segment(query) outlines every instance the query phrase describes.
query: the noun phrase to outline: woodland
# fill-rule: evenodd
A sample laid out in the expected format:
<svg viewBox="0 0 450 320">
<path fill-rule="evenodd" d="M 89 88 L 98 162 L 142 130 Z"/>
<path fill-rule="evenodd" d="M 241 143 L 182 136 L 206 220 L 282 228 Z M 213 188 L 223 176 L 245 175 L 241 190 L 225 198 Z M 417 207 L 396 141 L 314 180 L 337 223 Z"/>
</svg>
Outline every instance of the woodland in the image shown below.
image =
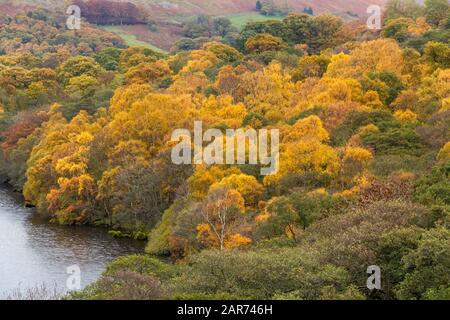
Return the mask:
<svg viewBox="0 0 450 320">
<path fill-rule="evenodd" d="M 185 34 L 202 34 L 175 46 L 167 56 L 144 47 L 127 47 L 121 38 L 101 29 L 98 25 L 116 23 L 139 23 L 146 20 L 132 5 L 118 4 L 107 18 L 96 16 L 94 8 L 83 20 L 81 30 L 68 30 L 65 13 L 40 8 L 12 16 L 0 16 L 0 124 L 1 138 L 0 177 L 23 195 L 27 204 L 52 223 L 66 225 L 92 225 L 109 229 L 111 236 L 147 241 L 146 254 L 121 257 L 109 265 L 100 279 L 81 292 L 71 294 L 72 299 L 396 299 L 450 299 L 450 10 L 448 0 L 426 0 L 423 6 L 411 0 L 390 0 L 384 10 L 382 30 L 368 30 L 365 23 L 348 22 L 329 14 L 290 13 L 282 19 L 248 23 L 241 31 L 231 30 L 226 18 L 208 17 L 200 30 L 186 27 Z M 202 121 L 204 127 L 222 130 L 244 128 L 280 130 L 280 168 L 276 175 L 261 176 L 261 165 L 175 165 L 171 160 L 171 132 L 182 127 L 193 131 L 194 121 Z M 367 266 L 378 265 L 382 269 L 383 288 L 372 292 L 366 288 Z M 103 10 L 101 0 L 88 3 Z"/>
</svg>

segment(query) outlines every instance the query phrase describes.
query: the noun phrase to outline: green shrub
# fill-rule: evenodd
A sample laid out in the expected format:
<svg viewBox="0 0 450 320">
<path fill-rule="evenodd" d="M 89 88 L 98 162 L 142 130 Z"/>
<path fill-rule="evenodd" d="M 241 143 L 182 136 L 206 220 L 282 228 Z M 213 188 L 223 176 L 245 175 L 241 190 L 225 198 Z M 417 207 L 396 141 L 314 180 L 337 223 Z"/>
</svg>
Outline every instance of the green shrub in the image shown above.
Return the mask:
<svg viewBox="0 0 450 320">
<path fill-rule="evenodd" d="M 431 206 L 433 205 L 444 206 L 450 206 L 450 160 L 446 164 L 440 165 L 436 167 L 429 173 L 419 179 L 415 187 L 415 196 L 418 202 Z"/>
<path fill-rule="evenodd" d="M 107 266 L 106 271 L 102 274 L 105 276 L 110 276 L 119 272 L 124 271 L 132 271 L 141 274 L 151 275 L 156 277 L 160 279 L 168 279 L 173 276 L 176 268 L 169 264 L 162 262 L 157 259 L 147 255 L 132 255 L 128 256 L 123 256 L 118 258 Z"/>
<path fill-rule="evenodd" d="M 396 128 L 384 132 L 374 133 L 368 133 L 362 136 L 362 140 L 365 145 L 374 149 L 376 153 L 381 155 L 392 154 L 398 154 L 419 155 L 423 154 L 424 148 L 420 138 L 412 128 L 406 127 Z"/>
<path fill-rule="evenodd" d="M 185 296 L 197 297 L 201 296 L 212 297 L 230 295 L 244 299 L 270 299 L 276 295 L 285 294 L 298 290 L 300 299 L 319 299 L 324 288 L 330 286 L 340 293 L 344 292 L 348 289 L 350 276 L 344 269 L 328 264 L 322 264 L 310 254 L 306 254 L 297 248 L 286 249 L 247 251 L 243 252 L 237 251 L 226 251 L 206 250 L 190 258 L 189 267 L 178 277 L 174 279 L 174 297 Z"/>
<path fill-rule="evenodd" d="M 379 155 L 375 157 L 374 161 L 371 162 L 370 167 L 370 171 L 377 176 L 386 177 L 396 172 L 412 172 L 416 174 L 420 173 L 427 169 L 427 166 L 434 161 L 435 157 L 435 153 L 431 152 L 420 156 L 420 157 L 412 155 L 405 154 L 399 155 L 400 154 L 386 155 Z"/>
<path fill-rule="evenodd" d="M 435 228 L 425 233 L 419 241 L 417 249 L 411 252 L 402 259 L 404 263 L 404 268 L 409 271 L 405 278 L 396 288 L 397 298 L 406 300 L 429 298 L 433 296 L 433 293 L 441 297 L 449 292 L 445 288 L 450 287 L 450 275 L 449 271 L 450 261 L 450 230 L 443 228 Z"/>
<path fill-rule="evenodd" d="M 357 132 L 359 128 L 367 125 L 372 124 L 376 125 L 381 131 L 394 127 L 399 127 L 400 125 L 389 111 L 385 110 L 375 110 L 371 111 L 352 111 L 342 125 L 335 130 L 332 137 L 332 141 L 334 145 L 339 146 L 345 145 L 349 138 Z"/>
</svg>

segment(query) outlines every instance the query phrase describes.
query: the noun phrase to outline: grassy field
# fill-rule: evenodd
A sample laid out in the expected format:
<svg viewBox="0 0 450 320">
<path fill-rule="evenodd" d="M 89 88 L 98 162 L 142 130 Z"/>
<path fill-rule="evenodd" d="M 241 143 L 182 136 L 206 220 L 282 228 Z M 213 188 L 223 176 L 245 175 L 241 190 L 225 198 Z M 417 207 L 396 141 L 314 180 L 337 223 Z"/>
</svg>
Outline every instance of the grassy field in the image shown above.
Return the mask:
<svg viewBox="0 0 450 320">
<path fill-rule="evenodd" d="M 153 45 L 150 43 L 138 40 L 135 35 L 128 33 L 118 26 L 103 26 L 102 28 L 107 31 L 114 33 L 121 37 L 124 41 L 126 45 L 131 46 L 143 46 L 151 49 L 157 52 L 163 53 L 167 53 L 166 51 Z"/>
<path fill-rule="evenodd" d="M 232 15 L 227 16 L 227 17 L 232 23 L 236 28 L 241 29 L 249 22 L 254 22 L 272 20 L 281 20 L 284 18 L 281 16 L 265 16 L 260 14 L 256 12 L 247 12 L 249 13 L 245 13 Z"/>
</svg>

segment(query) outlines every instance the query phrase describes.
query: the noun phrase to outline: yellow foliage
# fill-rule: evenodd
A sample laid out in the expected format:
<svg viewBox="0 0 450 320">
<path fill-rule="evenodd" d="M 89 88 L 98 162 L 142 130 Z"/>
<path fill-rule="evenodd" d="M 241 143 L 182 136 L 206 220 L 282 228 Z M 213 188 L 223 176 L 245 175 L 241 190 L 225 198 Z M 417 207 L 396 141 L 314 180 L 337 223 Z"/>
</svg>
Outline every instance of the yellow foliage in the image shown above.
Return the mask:
<svg viewBox="0 0 450 320">
<path fill-rule="evenodd" d="M 218 60 L 216 56 L 213 52 L 205 50 L 195 50 L 190 52 L 189 59 L 188 63 L 185 65 L 179 73 L 179 76 L 182 76 L 199 72 L 203 72 L 207 69 L 212 67 L 217 64 Z"/>
<path fill-rule="evenodd" d="M 193 95 L 202 93 L 204 89 L 205 89 L 211 84 L 206 75 L 202 72 L 199 71 L 197 72 L 185 74 L 181 76 L 175 77 L 173 83 L 170 87 L 168 91 L 173 94 L 177 95 L 182 94 L 189 94 Z"/>
<path fill-rule="evenodd" d="M 450 109 L 450 97 L 448 98 L 443 99 L 441 105 L 441 109 L 438 111 L 442 112 L 449 111 Z"/>
<path fill-rule="evenodd" d="M 162 77 L 170 76 L 172 72 L 166 60 L 160 60 L 150 63 L 142 63 L 136 66 L 131 68 L 126 72 L 125 77 L 127 83 L 134 83 L 132 84 L 144 83 L 144 84 L 149 82 L 152 83 L 159 79 L 164 78 Z"/>
<path fill-rule="evenodd" d="M 267 211 L 261 214 L 256 216 L 255 219 L 256 222 L 266 222 L 270 219 L 272 215 L 268 212 Z"/>
<path fill-rule="evenodd" d="M 319 188 L 309 192 L 308 195 L 311 196 L 319 196 L 328 195 L 328 193 L 325 188 Z"/>
<path fill-rule="evenodd" d="M 359 128 L 358 133 L 358 134 L 362 135 L 370 133 L 377 133 L 379 132 L 379 128 L 375 125 L 374 124 L 370 124 Z"/>
<path fill-rule="evenodd" d="M 209 224 L 204 223 L 197 226 L 197 239 L 201 242 L 211 247 L 217 247 L 219 246 L 219 242 L 216 236 L 214 235 L 212 230 Z"/>
<path fill-rule="evenodd" d="M 5 114 L 5 110 L 3 105 L 0 103 L 0 119 L 1 119 L 3 118 Z"/>
<path fill-rule="evenodd" d="M 416 122 L 418 118 L 417 114 L 408 109 L 406 110 L 399 110 L 394 113 L 394 116 L 398 121 L 408 123 L 412 123 Z"/>
<path fill-rule="evenodd" d="M 355 179 L 357 186 L 357 188 L 362 189 L 366 188 L 371 185 L 373 181 L 373 177 L 367 174 L 363 174 L 361 175 Z"/>
<path fill-rule="evenodd" d="M 91 133 L 85 131 L 81 133 L 76 137 L 77 144 L 78 143 L 82 145 L 87 145 L 93 141 L 94 137 Z"/>
<path fill-rule="evenodd" d="M 439 153 L 437 159 L 440 161 L 446 161 L 450 160 L 450 142 L 447 142 L 442 148 Z"/>
<path fill-rule="evenodd" d="M 440 98 L 449 98 L 450 96 L 450 69 L 446 69 L 442 70 L 441 69 L 437 71 L 437 75 L 433 76 L 433 86 L 436 93 Z"/>
<path fill-rule="evenodd" d="M 334 78 L 348 78 L 359 79 L 369 72 L 377 72 L 390 71 L 400 76 L 403 65 L 403 58 L 401 49 L 394 39 L 378 39 L 372 41 L 362 42 L 358 44 L 356 48 L 352 51 L 350 55 L 340 54 L 337 57 L 333 56 L 330 64 L 325 75 Z"/>
<path fill-rule="evenodd" d="M 75 176 L 80 175 L 86 172 L 87 166 L 87 164 L 83 163 L 82 162 L 78 163 L 71 162 L 69 157 L 61 159 L 59 159 L 56 164 L 55 169 L 58 174 L 65 176 Z"/>
<path fill-rule="evenodd" d="M 333 194 L 334 198 L 335 197 L 351 198 L 357 196 L 360 190 L 358 187 L 353 187 L 353 188 L 345 190 L 341 192 Z"/>
<path fill-rule="evenodd" d="M 252 242 L 253 241 L 249 238 L 241 235 L 242 234 L 237 233 L 230 236 L 225 240 L 225 248 L 229 250 L 231 250 L 245 247 L 249 246 Z"/>
<path fill-rule="evenodd" d="M 122 88 L 117 89 L 114 95 L 111 100 L 111 104 L 109 110 L 113 116 L 114 115 L 123 111 L 129 111 L 133 103 L 143 98 L 153 91 L 152 90 L 151 86 L 147 84 L 132 84 Z"/>
<path fill-rule="evenodd" d="M 192 128 L 196 116 L 195 106 L 189 96 L 177 96 L 168 94 L 150 93 L 141 99 L 134 102 L 129 110 L 116 113 L 107 128 L 109 133 L 115 141 L 139 140 L 147 144 L 151 154 L 155 154 L 166 146 L 166 142 L 170 140 L 170 137 L 174 128 Z"/>
<path fill-rule="evenodd" d="M 357 147 L 347 147 L 345 151 L 344 159 L 344 162 L 349 161 L 353 162 L 366 163 L 372 160 L 373 156 L 372 152 L 366 149 Z"/>
<path fill-rule="evenodd" d="M 383 103 L 380 99 L 379 94 L 375 91 L 370 90 L 364 95 L 363 99 L 366 106 L 373 109 L 379 109 L 383 107 Z"/>
<path fill-rule="evenodd" d="M 197 200 L 202 200 L 207 194 L 209 190 L 212 185 L 219 182 L 227 176 L 235 174 L 240 175 L 241 171 L 236 167 L 232 167 L 228 169 L 223 169 L 219 166 L 215 166 L 207 167 L 203 165 L 196 166 L 194 174 L 188 179 L 188 183 L 190 191 L 190 196 Z"/>
<path fill-rule="evenodd" d="M 148 161 L 151 157 L 151 156 L 145 143 L 141 141 L 137 140 L 128 140 L 126 141 L 120 141 L 108 154 L 109 161 L 112 166 L 120 166 L 125 167 L 130 164 L 139 162 L 145 166 L 149 165 Z"/>
<path fill-rule="evenodd" d="M 424 17 L 420 17 L 416 19 L 415 23 L 409 25 L 408 28 L 408 33 L 409 33 L 413 36 L 417 37 L 430 30 L 432 27 L 427 23 L 425 18 Z"/>
<path fill-rule="evenodd" d="M 308 172 L 312 172 L 334 176 L 339 172 L 340 168 L 339 158 L 333 148 L 327 145 L 323 144 L 317 139 L 303 139 L 297 142 L 285 144 L 283 151 L 280 156 L 280 167 L 279 172 L 275 175 L 265 177 L 264 182 L 267 186 L 277 182 L 282 177 L 288 174 L 302 175 Z"/>
<path fill-rule="evenodd" d="M 83 110 L 68 123 L 58 111 L 59 105 L 53 105 L 49 121 L 45 123 L 42 129 L 43 137 L 33 150 L 28 161 L 27 180 L 24 186 L 24 194 L 28 201 L 32 201 L 41 209 L 46 206 L 47 196 L 54 189 L 54 196 L 66 188 L 72 188 L 72 185 L 86 180 L 87 171 L 89 158 L 90 143 L 92 138 L 100 129 L 99 125 L 91 121 L 91 117 Z"/>
<path fill-rule="evenodd" d="M 24 191 L 26 199 L 64 223 L 80 222 L 93 212 L 97 218 L 133 220 L 134 226 L 147 227 L 157 222 L 158 213 L 180 198 L 170 210 L 172 218 L 164 218 L 166 242 L 194 248 L 192 236 L 183 236 L 193 228 L 183 220 L 195 217 L 197 240 L 210 248 L 235 249 L 251 245 L 253 229 L 259 222 L 284 223 L 288 237 L 295 237 L 295 221 L 279 222 L 286 217 L 270 211 L 276 195 L 284 195 L 287 188 L 319 186 L 326 187 L 311 191 L 306 195 L 321 197 L 338 188 L 347 189 L 332 196 L 355 197 L 373 182 L 368 169 L 374 158 L 373 151 L 363 148 L 363 135 L 381 132 L 375 124 L 364 125 L 354 133 L 356 123 L 365 123 L 360 114 L 379 110 L 369 115 L 384 128 L 389 125 L 381 121 L 389 107 L 398 121 L 408 124 L 424 121 L 420 134 L 427 144 L 441 144 L 445 129 L 445 114 L 436 114 L 437 106 L 442 113 L 450 110 L 450 69 L 446 69 L 438 47 L 421 53 L 406 46 L 402 48 L 392 38 L 349 42 L 338 47 L 319 48 L 318 42 L 294 46 L 306 53 L 296 68 L 296 54 L 278 53 L 268 66 L 264 61 L 273 55 L 257 55 L 265 51 L 275 51 L 286 46 L 281 40 L 267 34 L 260 34 L 245 43 L 255 54 L 245 56 L 234 48 L 217 42 L 205 43 L 200 50 L 179 53 L 167 58 L 148 49 L 135 47 L 121 50 L 119 70 L 106 72 L 91 58 L 80 56 L 72 59 L 60 49 L 56 49 L 57 58 L 46 52 L 40 58 L 20 54 L 0 56 L 0 84 L 5 94 L 0 105 L 0 119 L 13 124 L 5 136 L 5 141 L 11 140 L 13 159 L 27 159 Z M 177 143 L 170 140 L 172 133 L 179 128 L 193 132 L 194 121 L 202 120 L 204 128 L 237 129 L 243 126 L 281 130 L 279 172 L 269 177 L 256 176 L 258 166 L 177 166 L 170 160 L 170 149 Z M 405 147 L 393 148 L 390 128 L 373 143 L 387 159 L 408 147 L 410 135 L 405 131 Z M 420 18 L 401 28 L 411 37 L 421 36 L 431 28 L 424 18 Z M 32 116 L 60 96 L 68 99 L 64 105 L 53 104 L 42 119 L 30 117 L 25 109 L 33 105 Z M 438 152 L 437 161 L 450 160 L 450 141 Z M 389 87 L 389 73 L 396 74 L 404 86 Z M 281 208 L 298 220 L 299 215 L 290 201 Z M 92 51 L 84 42 L 71 49 L 82 53 Z M 8 51 L 20 42 L 18 38 L 6 40 Z M 77 106 L 96 111 L 95 116 L 82 111 L 74 115 Z M 111 89 L 115 90 L 108 107 L 104 100 Z M 353 134 L 343 147 L 332 147 L 330 141 L 339 144 Z M 370 75 L 374 73 L 387 72 L 375 80 Z M 328 32 L 325 24 L 319 26 L 324 36 Z M 409 173 L 396 178 L 413 180 Z M 385 171 L 386 165 L 380 164 L 376 171 Z M 52 65 L 52 68 L 34 68 L 38 65 Z M 23 164 L 19 163 L 14 170 L 23 171 Z M 13 116 L 22 108 L 26 111 L 17 115 L 18 121 Z M 348 38 L 347 34 L 339 34 L 336 38 Z M 389 106 L 385 105 L 391 98 L 396 98 Z M 334 21 L 320 18 L 316 22 Z M 24 47 L 33 52 L 31 44 Z M 309 55 L 320 50 L 321 55 Z M 363 37 L 374 38 L 364 32 Z M 76 61 L 76 70 L 70 67 Z"/>
<path fill-rule="evenodd" d="M 338 77 L 349 78 L 353 75 L 353 71 L 349 67 L 351 64 L 352 57 L 350 55 L 342 53 L 340 53 L 331 57 L 331 62 L 328 67 L 327 70 L 326 74 L 329 76 L 334 77 Z"/>
<path fill-rule="evenodd" d="M 49 114 L 52 115 L 58 113 L 60 111 L 61 105 L 57 103 L 55 103 L 51 105 L 49 110 Z"/>
<path fill-rule="evenodd" d="M 205 99 L 202 105 L 202 112 L 201 116 L 204 123 L 210 127 L 214 127 L 216 125 L 225 125 L 229 128 L 237 129 L 241 127 L 243 121 L 247 113 L 244 104 L 240 103 L 236 104 L 233 104 L 233 98 L 227 95 L 223 96 L 217 96 L 212 95 Z"/>
<path fill-rule="evenodd" d="M 353 178 L 353 181 L 354 187 L 344 190 L 341 192 L 333 194 L 333 197 L 337 197 L 352 198 L 356 197 L 360 194 L 361 190 L 370 186 L 373 180 L 373 178 L 364 173 L 360 175 Z"/>
<path fill-rule="evenodd" d="M 324 77 L 313 90 L 309 98 L 309 102 L 313 104 L 324 104 L 324 105 L 342 101 L 343 102 L 348 102 L 353 101 L 357 102 L 362 100 L 362 89 L 361 85 L 358 81 L 354 79 L 334 78 L 328 77 Z"/>
<path fill-rule="evenodd" d="M 325 142 L 329 140 L 329 135 L 326 129 L 324 129 L 322 122 L 320 118 L 316 116 L 310 116 L 303 119 L 298 120 L 288 131 L 283 139 L 283 143 L 298 141 L 302 139 L 308 139 L 312 138 L 322 142 Z"/>
<path fill-rule="evenodd" d="M 333 176 L 337 174 L 340 168 L 339 158 L 333 148 L 323 143 L 329 141 L 329 134 L 323 127 L 322 122 L 318 116 L 311 116 L 304 119 L 300 119 L 294 126 L 285 129 L 283 143 L 281 147 L 280 162 L 280 168 L 277 174 L 265 177 L 264 182 L 265 185 L 270 185 L 277 182 L 283 175 L 292 174 L 302 175 L 308 172 L 314 172 Z"/>
<path fill-rule="evenodd" d="M 210 225 L 205 223 L 197 226 L 197 240 L 209 247 L 219 248 L 220 244 L 218 239 L 215 235 Z M 243 236 L 237 232 L 236 234 L 232 234 L 226 237 L 224 241 L 224 248 L 228 250 L 232 250 L 242 248 L 249 246 L 253 242 L 250 238 Z"/>
<path fill-rule="evenodd" d="M 288 72 L 284 71 L 279 63 L 272 63 L 261 71 L 257 71 L 253 73 L 246 73 L 242 76 L 239 88 L 240 94 L 244 96 L 243 100 L 249 111 L 259 113 L 266 116 L 271 122 L 277 122 L 285 118 L 284 116 L 287 112 L 290 106 L 290 99 L 293 93 L 294 84 L 291 82 L 291 78 Z"/>
<path fill-rule="evenodd" d="M 245 201 L 245 206 L 256 206 L 260 197 L 263 193 L 263 186 L 259 183 L 255 177 L 244 174 L 233 174 L 223 178 L 219 183 L 212 184 L 211 188 L 217 187 L 221 185 L 229 187 L 236 190 L 241 194 Z"/>
</svg>

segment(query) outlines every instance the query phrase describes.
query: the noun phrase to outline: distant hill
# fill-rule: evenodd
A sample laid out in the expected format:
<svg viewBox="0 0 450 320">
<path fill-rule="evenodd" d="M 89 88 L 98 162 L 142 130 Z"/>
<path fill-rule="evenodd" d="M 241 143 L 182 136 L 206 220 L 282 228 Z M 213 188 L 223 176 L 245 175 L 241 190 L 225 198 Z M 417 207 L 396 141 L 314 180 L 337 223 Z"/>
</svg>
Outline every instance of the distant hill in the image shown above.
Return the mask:
<svg viewBox="0 0 450 320">
<path fill-rule="evenodd" d="M 131 2 L 146 8 L 152 17 L 171 16 L 175 15 L 179 16 L 200 14 L 217 15 L 226 15 L 254 11 L 256 6 L 256 0 L 153 0 L 118 0 L 118 2 Z M 373 4 L 384 5 L 387 0 L 274 0 L 275 4 L 281 8 L 288 8 L 293 11 L 301 11 L 306 7 L 311 7 L 316 13 L 327 12 L 335 13 L 346 12 L 352 12 L 364 17 L 368 7 Z M 14 6 L 19 9 L 22 5 L 40 5 L 48 8 L 63 7 L 67 5 L 71 1 L 49 0 L 16 0 L 12 6 L 10 0 L 0 0 L 0 4 L 7 13 L 14 10 Z"/>
</svg>

